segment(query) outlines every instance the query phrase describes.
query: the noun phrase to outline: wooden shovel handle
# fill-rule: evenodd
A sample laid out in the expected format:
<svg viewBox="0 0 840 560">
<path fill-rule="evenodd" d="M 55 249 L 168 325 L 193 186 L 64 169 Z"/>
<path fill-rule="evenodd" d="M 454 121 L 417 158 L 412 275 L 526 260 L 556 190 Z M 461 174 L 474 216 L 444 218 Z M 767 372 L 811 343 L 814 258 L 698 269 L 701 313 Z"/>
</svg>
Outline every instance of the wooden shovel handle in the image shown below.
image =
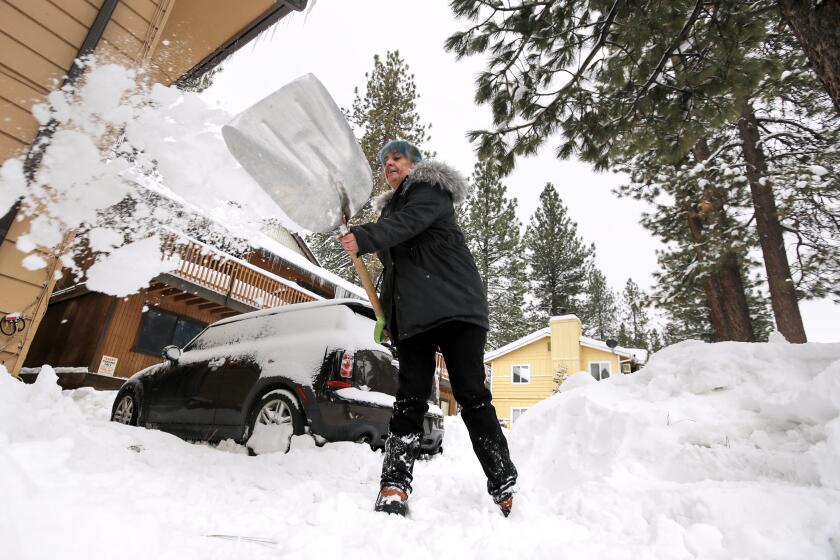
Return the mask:
<svg viewBox="0 0 840 560">
<path fill-rule="evenodd" d="M 382 306 L 377 294 L 374 286 L 364 262 L 358 254 L 351 254 L 351 260 L 352 260 L 358 276 L 367 295 L 376 316 L 378 324 L 381 323 L 382 334 L 388 339 L 387 330 L 384 329 L 385 318 Z M 341 236 L 350 233 L 347 223 L 349 217 L 346 211 L 342 209 L 342 224 L 340 228 Z"/>
<path fill-rule="evenodd" d="M 376 316 L 379 317 L 384 317 L 383 310 L 379 299 L 368 271 L 362 259 L 357 255 L 352 255 L 351 257 L 358 276 L 367 294 Z"/>
</svg>

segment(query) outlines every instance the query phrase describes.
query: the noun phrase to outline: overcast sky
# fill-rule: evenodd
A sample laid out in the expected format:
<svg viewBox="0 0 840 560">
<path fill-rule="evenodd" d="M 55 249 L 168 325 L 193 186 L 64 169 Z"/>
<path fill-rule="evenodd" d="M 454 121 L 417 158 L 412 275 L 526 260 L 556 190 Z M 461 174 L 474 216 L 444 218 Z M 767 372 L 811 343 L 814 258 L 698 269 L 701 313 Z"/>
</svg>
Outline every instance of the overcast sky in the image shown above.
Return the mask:
<svg viewBox="0 0 840 560">
<path fill-rule="evenodd" d="M 203 98 L 232 112 L 238 112 L 299 76 L 311 72 L 321 80 L 341 107 L 350 107 L 356 86 L 363 92 L 366 80 L 364 74 L 372 69 L 374 54 L 383 54 L 396 49 L 411 68 L 420 97 L 417 108 L 423 122 L 432 125 L 430 142 L 424 147 L 469 176 L 477 159 L 464 134 L 469 130 L 490 127 L 490 111 L 473 103 L 475 75 L 482 69 L 483 60 L 475 57 L 458 61 L 443 49 L 444 40 L 465 24 L 454 19 L 446 1 L 390 0 L 386 2 L 328 0 L 310 1 L 308 12 L 287 16 L 278 25 L 229 59 Z M 560 161 L 553 157 L 554 144 L 547 144 L 538 157 L 518 161 L 516 170 L 504 180 L 510 196 L 519 199 L 519 218 L 525 225 L 538 205 L 539 194 L 547 182 L 553 182 L 585 241 L 596 244 L 596 263 L 616 291 L 621 290 L 629 276 L 646 289 L 652 282 L 652 274 L 657 268 L 655 250 L 661 246 L 638 222 L 645 207 L 644 203 L 618 198 L 610 191 L 622 183 L 623 175 L 593 172 L 590 165 L 576 161 Z M 809 340 L 840 341 L 840 323 L 831 319 L 840 309 L 835 305 L 825 302 L 802 304 Z"/>
</svg>

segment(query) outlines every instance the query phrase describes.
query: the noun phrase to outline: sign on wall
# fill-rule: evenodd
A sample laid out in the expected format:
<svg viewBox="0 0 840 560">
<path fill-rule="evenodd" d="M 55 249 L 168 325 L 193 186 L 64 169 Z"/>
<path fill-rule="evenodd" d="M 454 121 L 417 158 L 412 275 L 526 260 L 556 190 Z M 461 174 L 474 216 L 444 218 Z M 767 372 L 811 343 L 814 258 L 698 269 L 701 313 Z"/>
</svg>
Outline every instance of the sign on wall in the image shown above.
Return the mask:
<svg viewBox="0 0 840 560">
<path fill-rule="evenodd" d="M 97 373 L 107 375 L 114 375 L 118 359 L 115 357 L 104 355 L 103 354 Z"/>
</svg>

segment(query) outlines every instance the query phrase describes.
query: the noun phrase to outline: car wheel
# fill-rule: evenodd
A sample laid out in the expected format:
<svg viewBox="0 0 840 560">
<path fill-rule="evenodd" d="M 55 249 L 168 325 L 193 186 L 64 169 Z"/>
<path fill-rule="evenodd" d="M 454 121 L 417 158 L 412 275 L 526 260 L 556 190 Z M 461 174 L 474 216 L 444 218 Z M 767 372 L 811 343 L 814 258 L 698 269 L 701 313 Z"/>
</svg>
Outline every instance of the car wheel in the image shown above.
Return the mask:
<svg viewBox="0 0 840 560">
<path fill-rule="evenodd" d="M 125 425 L 138 426 L 140 404 L 133 389 L 129 389 L 118 394 L 112 409 L 112 413 L 111 420 Z"/>
<path fill-rule="evenodd" d="M 246 446 L 250 455 L 264 454 L 274 452 L 288 452 L 292 435 L 300 435 L 304 433 L 304 421 L 302 413 L 289 395 L 283 393 L 273 392 L 263 397 L 252 410 L 249 428 L 249 436 Z"/>
</svg>

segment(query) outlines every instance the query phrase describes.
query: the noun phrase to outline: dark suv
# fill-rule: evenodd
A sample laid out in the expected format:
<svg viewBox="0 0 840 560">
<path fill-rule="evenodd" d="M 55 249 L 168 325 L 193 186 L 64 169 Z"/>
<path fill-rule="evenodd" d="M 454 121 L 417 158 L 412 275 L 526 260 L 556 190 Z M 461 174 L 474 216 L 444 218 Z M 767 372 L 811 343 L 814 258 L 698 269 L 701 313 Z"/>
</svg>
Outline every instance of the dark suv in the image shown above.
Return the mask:
<svg viewBox="0 0 840 560">
<path fill-rule="evenodd" d="M 397 387 L 398 366 L 388 347 L 373 343 L 374 313 L 366 303 L 345 298 L 285 306 L 236 316 L 210 325 L 181 350 L 176 347 L 164 348 L 165 362 L 135 373 L 121 388 L 113 404 L 112 421 L 160 429 L 190 440 L 219 441 L 229 438 L 247 445 L 251 453 L 288 449 L 291 436 L 310 432 L 319 444 L 328 441 L 362 441 L 377 449 L 383 447 Z M 432 455 L 442 449 L 443 415 L 432 403 L 425 419 L 421 451 Z"/>
</svg>

